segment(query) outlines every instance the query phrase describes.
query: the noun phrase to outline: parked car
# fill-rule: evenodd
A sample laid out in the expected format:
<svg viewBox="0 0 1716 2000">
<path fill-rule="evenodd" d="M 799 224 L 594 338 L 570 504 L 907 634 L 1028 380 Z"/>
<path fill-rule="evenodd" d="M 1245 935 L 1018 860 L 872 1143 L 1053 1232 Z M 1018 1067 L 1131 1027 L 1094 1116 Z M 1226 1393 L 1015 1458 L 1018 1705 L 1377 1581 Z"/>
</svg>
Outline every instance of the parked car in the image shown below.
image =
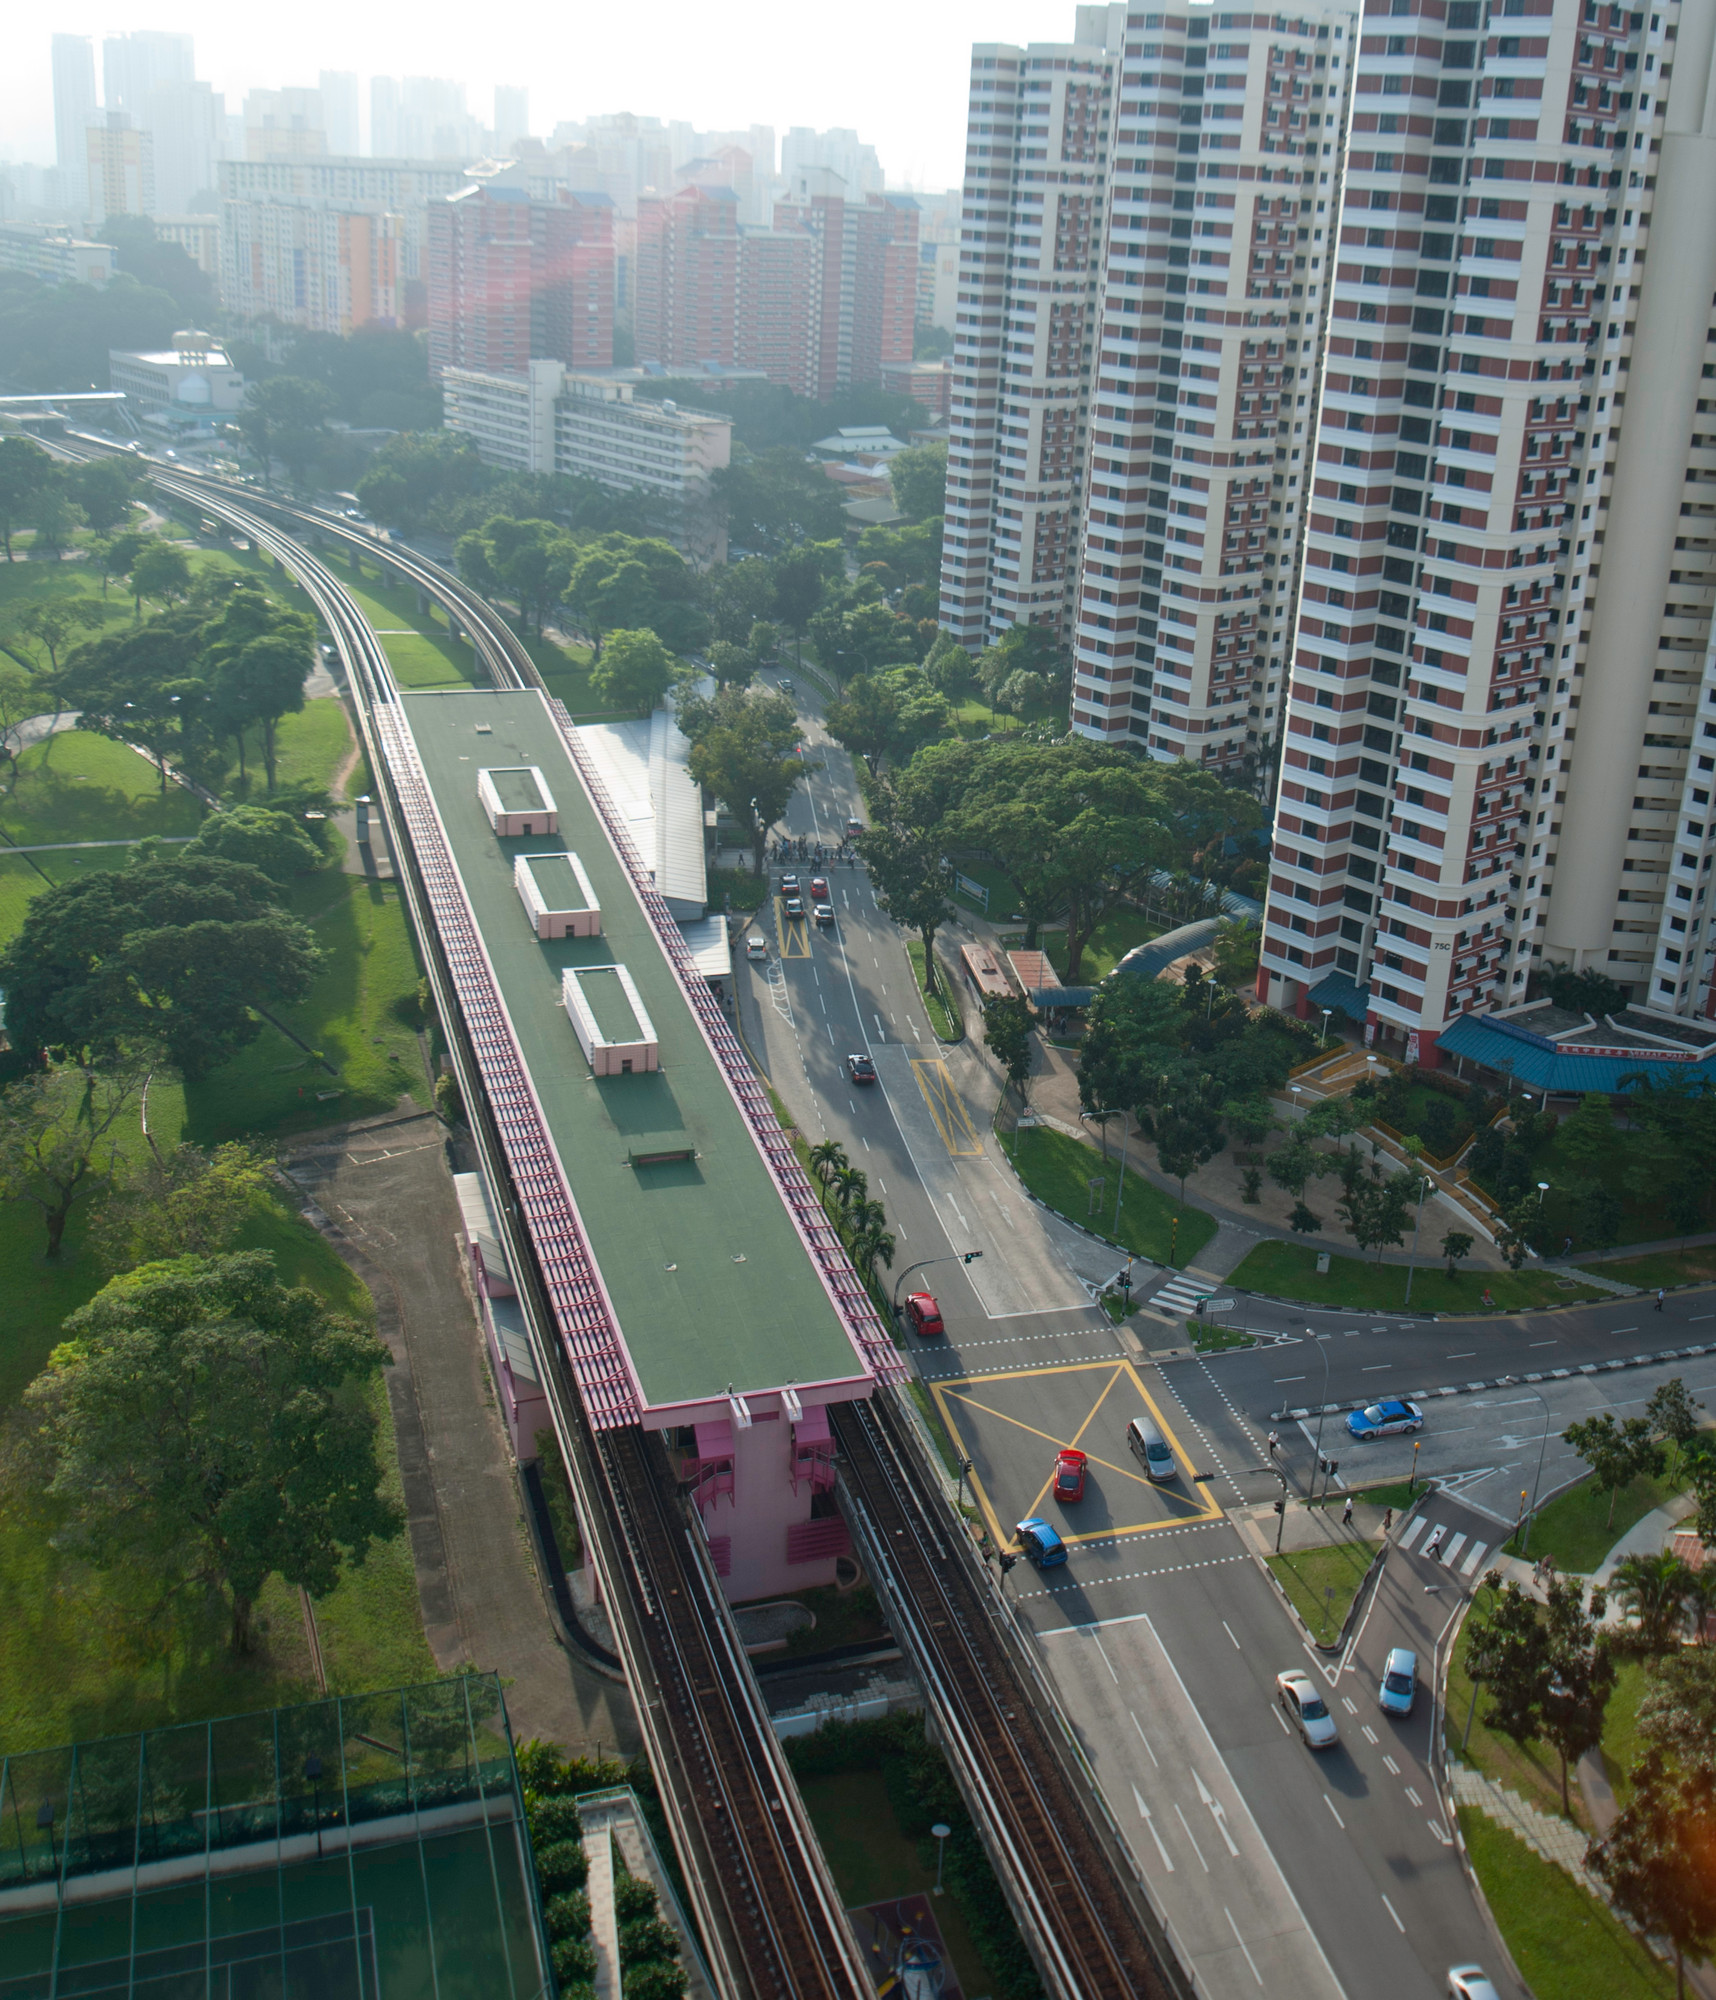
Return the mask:
<svg viewBox="0 0 1716 2000">
<path fill-rule="evenodd" d="M 847 1055 L 846 1064 L 850 1080 L 855 1084 L 864 1085 L 874 1084 L 878 1077 L 872 1060 L 868 1055 L 857 1053 Z"/>
<path fill-rule="evenodd" d="M 1419 1406 L 1409 1401 L 1390 1399 L 1350 1413 L 1346 1420 L 1346 1428 L 1355 1439 L 1362 1441 L 1386 1435 L 1420 1431 L 1423 1427 L 1423 1412 Z"/>
<path fill-rule="evenodd" d="M 1416 1689 L 1416 1656 L 1412 1650 L 1394 1647 L 1387 1655 L 1379 1690 L 1379 1704 L 1386 1713 L 1404 1716 L 1412 1712 Z"/>
<path fill-rule="evenodd" d="M 920 1337 L 936 1337 L 945 1335 L 945 1327 L 938 1303 L 934 1296 L 926 1292 L 917 1292 L 906 1295 L 905 1312 L 914 1329 Z"/>
<path fill-rule="evenodd" d="M 1067 1548 L 1060 1535 L 1049 1522 L 1038 1517 L 1032 1517 L 1017 1524 L 1015 1535 L 1024 1551 L 1038 1568 L 1046 1568 L 1066 1563 L 1068 1556 Z"/>
<path fill-rule="evenodd" d="M 1306 1673 L 1299 1670 L 1289 1670 L 1277 1674 L 1278 1701 L 1289 1719 L 1296 1727 L 1307 1747 L 1321 1749 L 1333 1746 L 1337 1740 L 1337 1730 L 1327 1704 Z"/>
<path fill-rule="evenodd" d="M 754 933 L 747 937 L 746 948 L 747 958 L 751 960 L 766 960 L 768 956 L 768 949 L 766 941 L 762 936 Z"/>
<path fill-rule="evenodd" d="M 1053 1497 L 1060 1505 L 1075 1504 L 1083 1499 L 1086 1479 L 1087 1456 L 1083 1451 L 1073 1448 L 1065 1448 L 1058 1453 L 1055 1463 Z"/>
<path fill-rule="evenodd" d="M 1497 1990 L 1479 1965 L 1473 1964 L 1449 1968 L 1447 1991 L 1450 2000 L 1500 2000 Z"/>
</svg>

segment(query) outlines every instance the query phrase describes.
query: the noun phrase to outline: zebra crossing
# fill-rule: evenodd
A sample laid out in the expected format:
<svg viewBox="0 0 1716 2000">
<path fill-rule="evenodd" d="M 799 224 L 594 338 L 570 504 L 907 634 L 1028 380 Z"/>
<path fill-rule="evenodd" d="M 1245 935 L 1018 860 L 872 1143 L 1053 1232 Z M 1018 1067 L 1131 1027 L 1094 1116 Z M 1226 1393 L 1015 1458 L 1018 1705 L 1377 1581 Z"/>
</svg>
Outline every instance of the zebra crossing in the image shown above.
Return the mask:
<svg viewBox="0 0 1716 2000">
<path fill-rule="evenodd" d="M 1437 1546 L 1437 1557 L 1447 1567 L 1468 1578 L 1474 1575 L 1490 1550 L 1488 1544 L 1462 1531 L 1447 1535 L 1445 1524 L 1435 1524 L 1427 1510 L 1414 1518 L 1400 1536 L 1398 1546 L 1410 1552 L 1420 1537 L 1424 1535 L 1424 1548 L 1418 1553 L 1427 1553 L 1433 1544 Z"/>
<path fill-rule="evenodd" d="M 1199 1283 L 1181 1274 L 1172 1279 L 1155 1293 L 1148 1302 L 1153 1309 L 1161 1310 L 1178 1316 L 1193 1312 L 1201 1301 L 1213 1296 L 1214 1287 Z"/>
</svg>

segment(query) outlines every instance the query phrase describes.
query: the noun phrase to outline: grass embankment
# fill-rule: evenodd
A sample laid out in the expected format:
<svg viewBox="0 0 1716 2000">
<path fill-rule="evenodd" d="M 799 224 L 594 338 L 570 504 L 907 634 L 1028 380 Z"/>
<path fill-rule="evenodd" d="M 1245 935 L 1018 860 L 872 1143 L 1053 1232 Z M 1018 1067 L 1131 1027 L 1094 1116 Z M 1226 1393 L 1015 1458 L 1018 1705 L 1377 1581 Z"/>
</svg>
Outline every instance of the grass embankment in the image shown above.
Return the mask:
<svg viewBox="0 0 1716 2000">
<path fill-rule="evenodd" d="M 907 940 L 906 949 L 916 986 L 934 1032 L 942 1042 L 955 1043 L 965 1038 L 963 1024 L 951 998 L 952 982 L 946 967 L 937 959 L 937 989 L 931 990 L 926 983 L 925 956 L 921 940 Z"/>
<path fill-rule="evenodd" d="M 197 832 L 205 810 L 192 794 L 170 783 L 163 794 L 157 770 L 127 745 L 75 729 L 29 746 L 18 759 L 18 779 L 9 798 L 0 804 L 0 832 L 13 847 L 57 845 L 83 841 L 134 841 L 150 835 L 190 837 Z M 108 866 L 124 861 L 116 848 L 108 851 Z"/>
<path fill-rule="evenodd" d="M 765 1656 L 771 1660 L 815 1655 L 842 1646 L 878 1641 L 888 1637 L 888 1628 L 873 1587 L 866 1583 L 844 1590 L 832 1585 L 799 1591 L 792 1595 L 814 1615 L 815 1624 L 793 1632 L 784 1645 Z"/>
<path fill-rule="evenodd" d="M 1337 1643 L 1356 1595 L 1381 1545 L 1380 1541 L 1350 1541 L 1302 1551 L 1268 1556 L 1266 1560 L 1317 1644 L 1331 1646 Z"/>
<path fill-rule="evenodd" d="M 1599 1992 L 1609 2000 L 1665 2000 L 1676 1991 L 1673 1970 L 1652 1955 L 1641 1941 L 1559 1867 L 1540 1858 L 1513 1834 L 1473 1808 L 1462 1808 L 1458 1817 L 1467 1850 L 1507 1947 L 1536 2000 L 1584 2000 Z"/>
<path fill-rule="evenodd" d="M 189 1593 L 178 1602 L 160 1603 L 130 1575 L 91 1572 L 54 1547 L 39 1525 L 11 1511 L 0 1511 L 0 1751 L 20 1751 L 119 1731 L 265 1707 L 315 1694 L 299 1596 L 277 1580 L 265 1591 L 258 1607 L 258 1645 L 251 1655 L 237 1660 L 227 1647 L 225 1607 Z M 330 1684 L 337 1692 L 391 1686 L 434 1677 L 435 1668 L 424 1641 L 409 1538 L 403 1534 L 345 1577 L 316 1610 Z M 107 1275 L 88 1250 L 82 1221 L 74 1219 L 58 1266 L 43 1261 L 41 1223 L 33 1209 L 0 1208 L 0 1287 L 8 1301 L 6 1341 L 0 1347 L 0 1413 L 11 1410 L 60 1338 L 63 1320 L 96 1293 Z M 271 1194 L 255 1203 L 238 1247 L 270 1249 L 285 1283 L 309 1285 L 334 1309 L 366 1322 L 374 1318 L 367 1292 L 326 1243 Z M 384 1383 L 370 1389 L 388 1491 L 397 1501 L 401 1487 Z M 165 1144 L 178 1137 L 171 1094 L 151 1093 L 151 1124 Z"/>
<path fill-rule="evenodd" d="M 1603 1276 L 1649 1289 L 1695 1283 L 1716 1281 L 1716 1244 L 1708 1244 L 1680 1251 L 1658 1252 L 1634 1258 L 1600 1262 L 1593 1267 Z"/>
<path fill-rule="evenodd" d="M 1408 1266 L 1376 1263 L 1330 1252 L 1330 1271 L 1320 1275 L 1315 1268 L 1319 1251 L 1313 1246 L 1269 1240 L 1254 1247 L 1230 1275 L 1229 1283 L 1243 1289 L 1313 1304 L 1376 1310 L 1404 1310 Z M 1450 1280 L 1442 1263 L 1421 1261 L 1412 1282 L 1411 1308 L 1429 1314 L 1489 1312 L 1481 1302 L 1487 1287 L 1499 1312 L 1575 1303 L 1605 1296 L 1596 1288 L 1576 1283 L 1565 1289 L 1555 1273 L 1541 1270 L 1463 1271 Z"/>
<path fill-rule="evenodd" d="M 1002 1144 L 1025 1187 L 1048 1207 L 1078 1224 L 1118 1241 L 1125 1249 L 1159 1263 L 1187 1264 L 1216 1233 L 1216 1220 L 1199 1209 L 1181 1205 L 1135 1170 L 1127 1172 L 1118 1221 L 1108 1187 L 1117 1187 L 1120 1165 L 1117 1155 L 1104 1161 L 1097 1149 L 1045 1126 L 1030 1126 L 1002 1136 Z M 1104 1175 L 1105 1185 L 1093 1203 L 1089 1181 Z"/>
<path fill-rule="evenodd" d="M 1252 1336 L 1242 1329 L 1225 1326 L 1218 1321 L 1187 1319 L 1185 1323 L 1188 1336 L 1195 1350 L 1200 1353 L 1216 1353 L 1253 1347 L 1257 1344 Z"/>
<path fill-rule="evenodd" d="M 1682 1481 L 1641 1477 L 1614 1493 L 1611 1519 L 1611 1495 L 1598 1489 L 1593 1478 L 1589 1476 L 1540 1507 L 1531 1531 L 1530 1556 L 1551 1555 L 1558 1569 L 1586 1575 L 1595 1572 L 1621 1538 L 1647 1514 L 1671 1502 L 1682 1489 Z M 1506 1545 L 1508 1554 L 1519 1554 L 1517 1536 Z"/>
<path fill-rule="evenodd" d="M 1161 935 L 1163 927 L 1132 908 L 1115 910 L 1100 923 L 1083 949 L 1076 980 L 1069 970 L 1068 941 L 1065 931 L 1050 932 L 1044 936 L 1044 949 L 1062 980 L 1069 984 L 1095 985 L 1108 976 L 1130 950 Z"/>
<path fill-rule="evenodd" d="M 564 704 L 574 721 L 583 722 L 636 719 L 636 708 L 613 707 L 595 692 L 589 678 L 594 656 L 592 647 L 580 642 L 528 637 L 523 642 L 550 693 Z M 518 621 L 509 619 L 515 631 Z"/>
<path fill-rule="evenodd" d="M 343 552 L 323 558 L 358 604 L 380 638 L 397 681 L 405 689 L 469 686 L 477 679 L 474 650 L 468 640 L 451 638 L 445 613 L 435 609 L 419 611 L 416 589 L 376 578 L 374 562 L 366 564 L 360 578 L 349 554 Z"/>
</svg>

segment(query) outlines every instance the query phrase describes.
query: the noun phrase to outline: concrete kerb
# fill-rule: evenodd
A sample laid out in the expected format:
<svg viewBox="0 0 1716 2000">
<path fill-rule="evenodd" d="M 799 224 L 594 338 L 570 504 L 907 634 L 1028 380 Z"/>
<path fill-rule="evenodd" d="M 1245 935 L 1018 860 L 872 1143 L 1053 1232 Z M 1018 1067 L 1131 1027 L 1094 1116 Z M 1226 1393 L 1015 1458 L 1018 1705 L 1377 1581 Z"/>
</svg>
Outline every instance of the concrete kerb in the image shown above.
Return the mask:
<svg viewBox="0 0 1716 2000">
<path fill-rule="evenodd" d="M 1591 1377 L 1632 1368 L 1700 1357 L 1716 1352 L 1716 1343 L 1703 1343 L 1553 1370 L 1511 1374 L 1432 1389 L 1415 1389 L 1404 1393 L 1404 1400 L 1424 1402 L 1521 1385 L 1569 1379 L 1578 1376 Z M 1327 1415 L 1366 1408 L 1363 1399 L 1317 1406 L 1296 1406 L 1270 1411 L 1270 1421 L 1300 1421 L 1319 1414 Z"/>
<path fill-rule="evenodd" d="M 1248 1545 L 1248 1552 L 1301 1632 L 1306 1643 L 1317 1653 L 1338 1656 L 1344 1652 L 1354 1625 L 1376 1584 L 1392 1544 L 1386 1537 L 1356 1589 L 1340 1632 L 1333 1643 L 1317 1641 L 1264 1554 Z M 1401 1526 L 1434 1488 L 1427 1482 L 1422 1496 L 1413 1499 L 1398 1517 Z"/>
</svg>

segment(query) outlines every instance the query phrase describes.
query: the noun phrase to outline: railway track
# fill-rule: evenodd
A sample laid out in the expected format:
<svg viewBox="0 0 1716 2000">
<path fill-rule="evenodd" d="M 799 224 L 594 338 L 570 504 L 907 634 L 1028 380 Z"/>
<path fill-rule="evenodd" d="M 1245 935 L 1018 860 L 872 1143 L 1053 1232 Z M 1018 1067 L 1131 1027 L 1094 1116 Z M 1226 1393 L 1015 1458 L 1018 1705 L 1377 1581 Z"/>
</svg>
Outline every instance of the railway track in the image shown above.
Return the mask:
<svg viewBox="0 0 1716 2000">
<path fill-rule="evenodd" d="M 160 490 L 237 528 L 290 570 L 309 594 L 339 646 L 470 1121 L 493 1186 L 508 1193 L 503 1216 L 561 1447 L 718 1988 L 734 2000 L 851 2000 L 874 1990 L 772 1729 L 703 1544 L 678 1493 L 660 1440 L 633 1426 L 598 1430 L 589 1420 L 560 1335 L 564 1317 L 520 1219 L 529 1192 L 516 1186 L 462 1006 L 452 961 L 412 839 L 386 747 L 397 740 L 397 692 L 384 649 L 338 577 L 303 546 L 303 536 L 336 539 L 393 568 L 459 618 L 495 687 L 542 689 L 533 661 L 498 612 L 441 567 L 402 545 L 231 481 L 157 469 Z M 835 1412 L 846 1510 L 934 1709 L 944 1747 L 1049 1989 L 1064 2000 L 1189 2000 L 1192 1986 L 1142 1897 L 1128 1888 L 1120 1842 L 1104 1833 L 1064 1731 L 1000 1626 L 991 1588 L 888 1392 Z M 70 457 L 112 447 L 80 439 L 54 442 Z"/>
</svg>

